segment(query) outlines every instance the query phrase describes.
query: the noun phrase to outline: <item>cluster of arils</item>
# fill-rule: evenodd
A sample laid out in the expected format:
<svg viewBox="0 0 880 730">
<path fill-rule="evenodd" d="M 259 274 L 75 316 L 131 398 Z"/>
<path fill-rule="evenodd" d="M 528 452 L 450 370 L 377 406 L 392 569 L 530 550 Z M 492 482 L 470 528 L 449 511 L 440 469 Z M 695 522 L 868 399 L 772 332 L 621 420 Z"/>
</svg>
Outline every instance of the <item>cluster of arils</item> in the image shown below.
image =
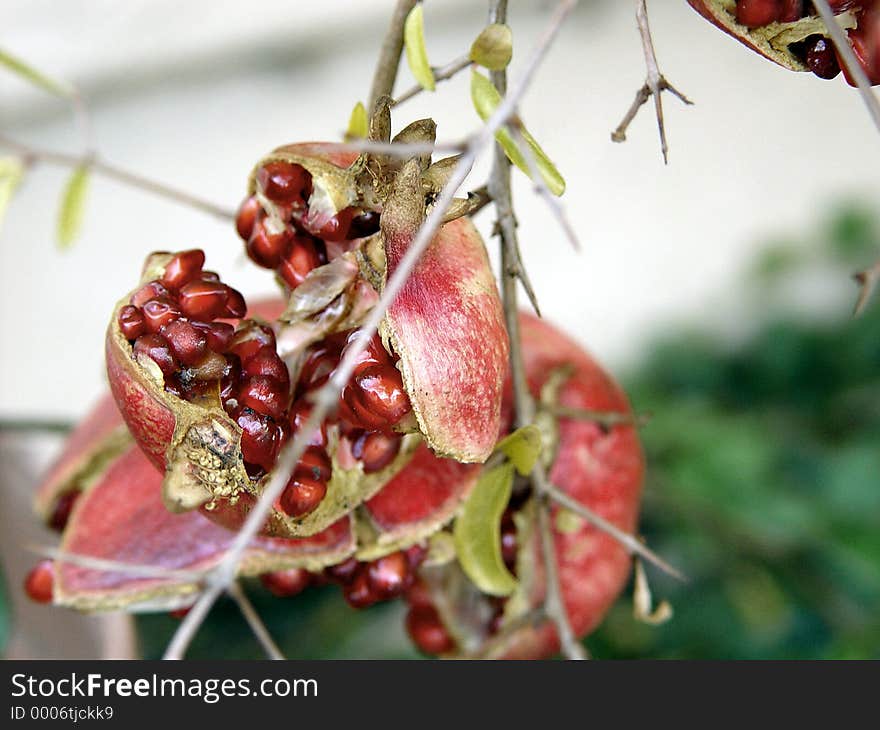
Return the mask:
<svg viewBox="0 0 880 730">
<path fill-rule="evenodd" d="M 735 37 L 781 64 L 793 68 L 805 69 L 824 79 L 835 78 L 843 68 L 848 83 L 855 84 L 826 30 L 818 19 L 813 3 L 809 0 L 736 0 L 734 8 L 729 8 L 731 3 L 720 0 L 689 0 L 690 4 L 711 21 Z M 829 0 L 829 6 L 836 15 L 849 13 L 847 34 L 856 58 L 872 84 L 880 84 L 880 4 L 875 0 Z"/>
<path fill-rule="evenodd" d="M 223 408 L 241 429 L 241 450 L 245 469 L 254 479 L 272 471 L 283 443 L 303 426 L 310 412 L 310 398 L 332 375 L 350 343 L 360 335 L 356 329 L 328 337 L 309 348 L 293 389 L 288 367 L 277 353 L 276 335 L 270 325 L 249 319 L 239 321 L 236 326 L 225 320 L 243 317 L 247 308 L 241 294 L 223 283 L 215 273 L 202 270 L 206 256 L 198 249 L 174 254 L 165 265 L 163 275 L 142 285 L 118 311 L 118 328 L 132 348 L 132 357 L 143 366 L 153 362 L 160 370 L 165 392 L 195 404 L 219 397 Z M 412 409 L 393 358 L 375 335 L 360 358 L 350 381 L 343 390 L 338 412 L 328 420 L 339 425 L 352 457 L 362 462 L 365 473 L 376 472 L 388 464 L 399 452 L 401 436 L 391 431 Z M 324 497 L 331 474 L 325 421 L 304 453 L 280 499 L 279 508 L 290 517 L 301 517 L 315 510 Z"/>
<path fill-rule="evenodd" d="M 379 217 L 377 213 L 348 206 L 326 219 L 310 215 L 310 198 L 313 192 L 312 176 L 303 166 L 282 160 L 274 160 L 266 163 L 257 170 L 255 177 L 256 192 L 242 203 L 236 219 L 237 232 L 245 242 L 248 255 L 258 266 L 275 270 L 280 280 L 292 290 L 300 285 L 310 271 L 350 249 L 351 242 L 379 231 Z"/>
</svg>

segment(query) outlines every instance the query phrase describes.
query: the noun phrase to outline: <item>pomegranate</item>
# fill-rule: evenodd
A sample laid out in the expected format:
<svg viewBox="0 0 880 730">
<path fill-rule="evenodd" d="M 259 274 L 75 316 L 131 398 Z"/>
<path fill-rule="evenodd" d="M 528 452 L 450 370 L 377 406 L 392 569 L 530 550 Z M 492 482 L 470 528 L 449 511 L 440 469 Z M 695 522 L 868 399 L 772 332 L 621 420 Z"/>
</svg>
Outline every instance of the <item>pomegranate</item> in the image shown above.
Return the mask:
<svg viewBox="0 0 880 730">
<path fill-rule="evenodd" d="M 690 5 L 713 24 L 759 53 L 788 69 L 800 71 L 810 71 L 821 78 L 828 79 L 836 77 L 845 66 L 836 51 L 824 24 L 809 0 L 688 0 Z M 832 11 L 841 18 L 858 61 L 873 85 L 880 84 L 880 5 L 877 0 L 828 0 Z M 855 85 L 855 80 L 845 73 L 848 83 Z"/>
</svg>

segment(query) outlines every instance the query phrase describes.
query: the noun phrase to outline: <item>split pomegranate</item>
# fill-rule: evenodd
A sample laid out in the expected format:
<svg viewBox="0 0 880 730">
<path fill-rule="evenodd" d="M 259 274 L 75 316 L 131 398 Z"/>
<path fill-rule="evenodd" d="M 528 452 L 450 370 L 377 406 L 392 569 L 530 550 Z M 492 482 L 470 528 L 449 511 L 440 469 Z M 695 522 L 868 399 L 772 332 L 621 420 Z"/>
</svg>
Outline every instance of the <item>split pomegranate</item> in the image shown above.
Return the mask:
<svg viewBox="0 0 880 730">
<path fill-rule="evenodd" d="M 848 84 L 855 85 L 825 28 L 809 0 L 738 0 L 734 3 L 724 0 L 688 0 L 689 4 L 712 23 L 754 50 L 781 65 L 792 70 L 807 70 L 824 79 L 835 78 L 843 68 Z M 880 84 L 880 2 L 876 0 L 829 0 L 829 5 L 835 15 L 847 14 L 843 21 L 856 58 L 872 84 Z"/>
</svg>

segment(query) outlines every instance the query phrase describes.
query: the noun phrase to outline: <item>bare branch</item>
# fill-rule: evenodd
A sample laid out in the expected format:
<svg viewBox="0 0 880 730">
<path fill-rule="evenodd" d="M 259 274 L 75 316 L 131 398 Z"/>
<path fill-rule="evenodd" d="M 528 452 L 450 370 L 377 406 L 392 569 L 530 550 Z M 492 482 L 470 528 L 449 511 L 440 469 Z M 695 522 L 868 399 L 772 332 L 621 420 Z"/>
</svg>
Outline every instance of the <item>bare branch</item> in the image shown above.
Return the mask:
<svg viewBox="0 0 880 730">
<path fill-rule="evenodd" d="M 827 0 L 813 0 L 813 5 L 821 17 L 838 52 L 842 58 L 850 77 L 856 81 L 857 87 L 871 117 L 876 127 L 880 132 L 880 103 L 873 92 L 870 81 L 861 65 L 856 58 L 846 35 L 841 27 L 837 22 Z"/>
<path fill-rule="evenodd" d="M 404 44 L 403 35 L 404 24 L 408 15 L 416 4 L 417 0 L 398 0 L 387 31 L 381 47 L 372 83 L 367 110 L 371 115 L 377 101 L 382 96 L 391 96 L 397 75 Z"/>
<path fill-rule="evenodd" d="M 432 68 L 435 82 L 441 82 L 452 78 L 461 71 L 471 67 L 473 63 L 468 56 L 462 56 L 441 67 L 436 67 Z M 421 93 L 424 90 L 422 86 L 416 84 L 402 93 L 392 101 L 392 106 L 397 106 Z"/>
<path fill-rule="evenodd" d="M 860 286 L 860 292 L 854 310 L 853 316 L 858 316 L 862 314 L 866 308 L 880 280 L 880 259 L 874 265 L 853 275 L 853 277 Z"/>
<path fill-rule="evenodd" d="M 568 495 L 553 484 L 547 482 L 542 489 L 548 497 L 612 537 L 632 554 L 640 556 L 673 577 L 683 582 L 687 580 L 684 575 L 651 550 L 635 537 L 625 532 Z"/>
<path fill-rule="evenodd" d="M 622 142 L 626 140 L 626 131 L 641 106 L 653 95 L 664 163 L 668 163 L 668 148 L 664 122 L 661 96 L 663 91 L 669 91 L 687 105 L 694 103 L 670 84 L 660 72 L 655 52 L 647 15 L 646 0 L 639 0 L 636 14 L 647 70 L 646 82 L 637 92 L 634 101 L 621 122 L 611 135 L 612 142 Z"/>
<path fill-rule="evenodd" d="M 91 152 L 79 156 L 33 147 L 11 139 L 0 133 L 0 147 L 11 149 L 29 162 L 43 162 L 70 168 L 86 167 L 94 172 L 127 185 L 156 195 L 201 211 L 227 221 L 235 219 L 235 210 L 228 209 L 186 192 L 128 171 L 104 161 Z"/>
<path fill-rule="evenodd" d="M 238 581 L 234 581 L 227 589 L 227 593 L 237 604 L 243 616 L 269 659 L 274 660 L 284 660 L 285 656 L 273 639 L 264 623 Z"/>
<path fill-rule="evenodd" d="M 378 302 L 362 326 L 363 336 L 354 341 L 331 378 L 316 395 L 311 415 L 301 430 L 281 450 L 274 471 L 259 500 L 249 514 L 223 559 L 210 576 L 207 587 L 180 625 L 165 652 L 166 659 L 180 659 L 217 597 L 233 582 L 237 566 L 246 547 L 261 528 L 272 505 L 281 493 L 312 436 L 326 416 L 336 405 L 341 390 L 349 379 L 361 354 L 390 306 L 433 237 L 458 188 L 466 178 L 479 154 L 491 144 L 496 131 L 511 118 L 521 97 L 529 87 L 535 72 L 562 24 L 578 0 L 561 0 L 513 89 L 469 143 L 440 195 L 385 288 Z"/>
<path fill-rule="evenodd" d="M 651 415 L 647 413 L 638 414 L 601 411 L 571 407 L 560 404 L 544 406 L 551 414 L 559 417 L 594 422 L 604 427 L 611 427 L 617 425 L 624 425 L 643 426 L 649 422 Z"/>
</svg>

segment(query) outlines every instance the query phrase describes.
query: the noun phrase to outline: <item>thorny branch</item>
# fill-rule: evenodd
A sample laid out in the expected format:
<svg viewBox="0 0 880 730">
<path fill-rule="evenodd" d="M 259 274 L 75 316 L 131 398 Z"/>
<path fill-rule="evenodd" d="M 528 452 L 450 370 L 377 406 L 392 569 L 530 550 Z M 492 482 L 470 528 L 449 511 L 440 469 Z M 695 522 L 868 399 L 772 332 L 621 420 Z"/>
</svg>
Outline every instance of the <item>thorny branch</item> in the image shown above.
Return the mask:
<svg viewBox="0 0 880 730">
<path fill-rule="evenodd" d="M 338 401 L 340 391 L 351 375 L 357 361 L 385 314 L 433 237 L 457 189 L 464 181 L 476 159 L 492 142 L 495 132 L 511 118 L 519 101 L 530 85 L 535 72 L 565 19 L 578 0 L 560 0 L 546 29 L 537 43 L 522 73 L 509 93 L 480 130 L 471 140 L 437 201 L 413 240 L 409 249 L 388 281 L 381 297 L 362 327 L 363 335 L 354 342 L 331 379 L 316 395 L 311 415 L 302 429 L 281 451 L 272 477 L 219 565 L 209 575 L 204 590 L 178 628 L 164 655 L 166 659 L 181 659 L 189 644 L 219 595 L 232 584 L 243 552 L 262 526 L 271 507 L 282 491 L 314 432 Z"/>
<path fill-rule="evenodd" d="M 619 125 L 610 135 L 613 142 L 622 142 L 626 140 L 626 131 L 642 105 L 653 95 L 664 163 L 668 163 L 668 148 L 664 122 L 661 96 L 663 91 L 669 91 L 687 105 L 694 103 L 668 82 L 659 70 L 648 20 L 646 0 L 639 0 L 636 16 L 645 58 L 647 73 L 645 84 L 637 91 L 634 101 Z"/>
<path fill-rule="evenodd" d="M 856 58 L 845 33 L 835 18 L 827 0 L 813 0 L 813 4 L 823 21 L 838 52 L 842 57 L 844 64 L 852 79 L 855 79 L 859 91 L 870 115 L 876 127 L 880 132 L 880 103 L 873 92 L 870 82 L 863 68 Z"/>
<path fill-rule="evenodd" d="M 85 167 L 96 173 L 125 184 L 201 211 L 226 221 L 235 219 L 235 211 L 224 207 L 168 185 L 128 171 L 104 161 L 93 152 L 89 151 L 82 155 L 75 155 L 38 148 L 11 139 L 4 134 L 0 134 L 0 146 L 8 149 L 21 156 L 26 165 L 41 162 L 72 168 Z"/>
<path fill-rule="evenodd" d="M 489 183 L 489 191 L 495 203 L 498 218 L 497 229 L 500 239 L 502 267 L 502 296 L 505 319 L 510 341 L 510 363 L 517 427 L 532 423 L 535 413 L 535 405 L 526 381 L 519 324 L 517 278 L 527 281 L 522 273 L 511 196 L 510 163 L 501 145 L 496 143 L 494 150 L 494 161 Z M 548 502 L 541 491 L 542 468 L 538 464 L 532 475 L 532 480 L 540 496 L 536 518 L 541 541 L 546 586 L 543 610 L 556 627 L 563 655 L 569 659 L 586 659 L 585 650 L 574 634 L 562 599 Z M 489 23 L 506 23 L 507 0 L 491 0 Z M 506 93 L 506 71 L 492 71 L 491 80 L 503 98 Z"/>
</svg>

